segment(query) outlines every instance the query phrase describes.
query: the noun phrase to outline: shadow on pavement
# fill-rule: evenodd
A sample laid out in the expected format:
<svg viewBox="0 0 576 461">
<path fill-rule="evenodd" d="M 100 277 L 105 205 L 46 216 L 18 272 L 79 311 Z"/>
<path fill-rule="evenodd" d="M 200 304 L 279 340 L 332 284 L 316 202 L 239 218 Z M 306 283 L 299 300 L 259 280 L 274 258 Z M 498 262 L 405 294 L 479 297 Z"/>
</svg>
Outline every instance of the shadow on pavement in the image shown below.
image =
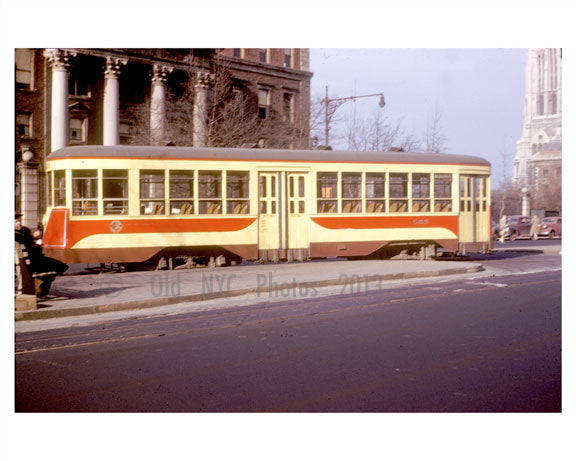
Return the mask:
<svg viewBox="0 0 576 461">
<path fill-rule="evenodd" d="M 40 309 L 54 306 L 50 302 L 74 299 L 82 299 L 100 297 L 107 297 L 113 300 L 119 297 L 122 291 L 139 287 L 136 285 L 131 286 L 125 285 L 115 287 L 111 286 L 95 286 L 94 289 L 88 290 L 78 290 L 67 287 L 52 287 L 50 295 L 46 300 L 39 301 L 37 306 Z"/>
<path fill-rule="evenodd" d="M 490 261 L 512 259 L 545 253 L 541 250 L 521 249 L 515 249 L 513 250 L 494 250 L 488 254 L 475 253 L 464 256 L 453 256 L 438 258 L 437 261 Z"/>
</svg>

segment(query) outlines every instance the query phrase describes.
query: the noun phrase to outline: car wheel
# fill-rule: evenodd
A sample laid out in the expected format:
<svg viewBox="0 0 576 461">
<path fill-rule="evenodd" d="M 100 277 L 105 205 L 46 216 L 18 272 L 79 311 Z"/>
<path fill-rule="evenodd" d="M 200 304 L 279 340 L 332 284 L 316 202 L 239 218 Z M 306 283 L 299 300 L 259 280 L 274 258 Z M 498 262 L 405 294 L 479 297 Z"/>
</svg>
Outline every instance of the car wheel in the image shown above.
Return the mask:
<svg viewBox="0 0 576 461">
<path fill-rule="evenodd" d="M 517 233 L 515 232 L 514 232 L 510 234 L 509 239 L 509 240 L 514 241 L 512 240 L 516 240 L 517 236 Z"/>
<path fill-rule="evenodd" d="M 551 230 L 548 236 L 548 239 L 553 239 L 555 235 L 555 233 L 553 229 L 552 232 Z"/>
</svg>

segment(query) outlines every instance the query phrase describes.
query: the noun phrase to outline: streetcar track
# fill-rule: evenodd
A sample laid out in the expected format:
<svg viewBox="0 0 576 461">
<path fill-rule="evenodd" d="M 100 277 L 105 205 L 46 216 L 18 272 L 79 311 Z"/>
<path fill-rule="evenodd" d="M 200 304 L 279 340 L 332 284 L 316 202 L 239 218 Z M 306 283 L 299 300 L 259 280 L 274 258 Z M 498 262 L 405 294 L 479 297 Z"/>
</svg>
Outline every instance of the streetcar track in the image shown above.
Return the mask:
<svg viewBox="0 0 576 461">
<path fill-rule="evenodd" d="M 181 335 L 197 332 L 202 332 L 256 325 L 289 320 L 301 319 L 314 316 L 323 316 L 338 313 L 377 307 L 385 308 L 386 306 L 406 302 L 465 294 L 465 293 L 499 289 L 504 287 L 488 284 L 483 286 L 442 293 L 432 293 L 423 295 L 382 300 L 371 303 L 326 310 L 319 312 L 309 312 L 292 315 L 285 315 L 280 318 L 276 317 L 249 321 L 243 320 L 225 324 L 204 326 L 179 330 L 168 332 L 143 334 L 118 338 L 112 338 L 95 341 L 78 342 L 39 348 L 23 349 L 15 351 L 15 355 L 19 355 L 65 349 L 98 345 L 142 339 Z M 88 335 L 92 335 L 103 329 L 101 324 L 98 329 L 86 332 L 47 337 L 43 339 L 54 341 L 77 338 Z M 194 321 L 201 320 L 221 319 L 228 317 L 242 315 L 238 312 L 220 312 L 218 313 L 195 318 Z M 508 284 L 505 288 L 513 288 L 521 286 L 536 285 L 554 282 L 556 280 L 542 280 L 538 281 L 513 283 Z M 182 319 L 165 319 L 160 321 L 156 321 L 146 327 L 153 327 L 182 322 Z M 111 327 L 116 330 L 110 334 L 134 329 L 133 325 L 132 326 Z M 38 338 L 20 341 L 21 346 L 31 342 L 37 342 Z M 278 309 L 277 304 L 261 308 L 263 310 Z M 374 296 L 374 292 L 366 292 L 366 296 Z M 562 283 L 559 280 L 555 282 Z"/>
</svg>

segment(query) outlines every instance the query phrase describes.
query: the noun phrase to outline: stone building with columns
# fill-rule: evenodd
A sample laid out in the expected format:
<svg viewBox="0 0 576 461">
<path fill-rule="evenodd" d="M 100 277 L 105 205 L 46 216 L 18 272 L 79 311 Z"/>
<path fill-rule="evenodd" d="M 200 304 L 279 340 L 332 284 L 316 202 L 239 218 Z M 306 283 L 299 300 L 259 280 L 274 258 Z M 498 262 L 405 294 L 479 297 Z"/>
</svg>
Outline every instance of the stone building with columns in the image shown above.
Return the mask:
<svg viewBox="0 0 576 461">
<path fill-rule="evenodd" d="M 517 143 L 517 151 L 514 162 L 513 182 L 519 188 L 525 188 L 531 200 L 530 207 L 559 212 L 561 203 L 562 115 L 562 50 L 558 48 L 528 49 L 526 63 L 525 86 L 525 104 L 523 118 L 522 134 Z"/>
<path fill-rule="evenodd" d="M 237 87 L 251 94 L 254 101 L 253 107 L 261 119 L 274 114 L 298 128 L 300 136 L 291 147 L 306 149 L 309 145 L 310 82 L 309 49 L 95 49 L 67 48 L 63 49 L 15 49 L 16 107 L 15 208 L 24 214 L 24 225 L 36 229 L 45 209 L 44 159 L 50 152 L 69 145 L 87 144 L 95 145 L 140 144 L 157 145 L 178 144 L 183 141 L 171 138 L 169 114 L 175 110 L 170 104 L 184 91 L 190 78 L 194 78 L 194 103 L 188 145 L 206 146 L 206 114 L 211 101 L 211 85 L 210 70 L 215 60 L 228 71 Z"/>
</svg>

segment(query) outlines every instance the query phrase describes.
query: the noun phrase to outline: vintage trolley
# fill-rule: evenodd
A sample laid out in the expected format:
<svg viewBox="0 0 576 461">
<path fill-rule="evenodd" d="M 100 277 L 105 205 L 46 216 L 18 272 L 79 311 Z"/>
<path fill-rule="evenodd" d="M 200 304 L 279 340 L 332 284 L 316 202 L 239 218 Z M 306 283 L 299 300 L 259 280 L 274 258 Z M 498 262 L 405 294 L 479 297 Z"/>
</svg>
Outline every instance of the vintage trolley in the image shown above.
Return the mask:
<svg viewBox="0 0 576 461">
<path fill-rule="evenodd" d="M 479 157 L 430 153 L 206 148 L 135 146 L 71 146 L 52 152 L 47 159 L 48 206 L 45 220 L 44 249 L 46 254 L 68 263 L 153 263 L 162 257 L 199 257 L 224 256 L 229 263 L 245 260 L 273 261 L 331 257 L 387 257 L 407 249 L 438 248 L 461 253 L 490 250 L 491 246 L 490 205 L 490 163 Z"/>
</svg>

